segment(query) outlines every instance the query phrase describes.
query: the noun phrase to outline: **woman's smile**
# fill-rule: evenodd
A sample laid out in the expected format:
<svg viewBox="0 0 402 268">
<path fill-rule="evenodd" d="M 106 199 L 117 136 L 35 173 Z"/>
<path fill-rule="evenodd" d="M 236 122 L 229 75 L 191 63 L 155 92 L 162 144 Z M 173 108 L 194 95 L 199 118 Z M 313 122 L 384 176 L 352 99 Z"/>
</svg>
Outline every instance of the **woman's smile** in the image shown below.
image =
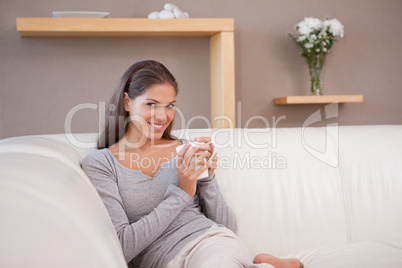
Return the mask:
<svg viewBox="0 0 402 268">
<path fill-rule="evenodd" d="M 153 129 L 157 131 L 161 131 L 165 129 L 164 128 L 165 124 L 157 124 L 150 122 L 149 123 L 153 128 Z"/>
</svg>

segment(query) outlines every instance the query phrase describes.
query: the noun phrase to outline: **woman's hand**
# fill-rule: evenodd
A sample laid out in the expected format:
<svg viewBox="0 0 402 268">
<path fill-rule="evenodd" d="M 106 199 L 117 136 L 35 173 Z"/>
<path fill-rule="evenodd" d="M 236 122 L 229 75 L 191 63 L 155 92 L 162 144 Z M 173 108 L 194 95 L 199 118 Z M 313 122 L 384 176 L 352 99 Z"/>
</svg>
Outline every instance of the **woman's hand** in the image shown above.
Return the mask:
<svg viewBox="0 0 402 268">
<path fill-rule="evenodd" d="M 214 157 L 210 158 L 212 155 L 215 149 L 213 143 L 209 143 L 204 146 L 201 146 L 200 149 L 208 152 L 204 155 L 207 157 L 209 163 L 208 174 L 211 175 L 217 167 L 218 158 L 216 152 Z M 211 138 L 209 137 L 196 137 L 194 140 L 194 141 L 206 143 L 211 142 Z M 201 151 L 200 151 L 195 155 L 197 156 L 199 155 Z"/>
<path fill-rule="evenodd" d="M 200 150 L 200 146 L 190 146 L 190 144 L 186 144 L 179 152 L 177 155 L 177 169 L 179 180 L 179 187 L 192 197 L 195 195 L 196 191 L 197 180 L 201 173 L 207 169 L 210 165 L 206 159 L 207 150 L 195 157 L 196 152 Z M 195 171 L 195 168 L 201 164 L 201 166 Z M 194 162 L 193 160 L 191 163 L 191 159 L 195 156 Z"/>
</svg>

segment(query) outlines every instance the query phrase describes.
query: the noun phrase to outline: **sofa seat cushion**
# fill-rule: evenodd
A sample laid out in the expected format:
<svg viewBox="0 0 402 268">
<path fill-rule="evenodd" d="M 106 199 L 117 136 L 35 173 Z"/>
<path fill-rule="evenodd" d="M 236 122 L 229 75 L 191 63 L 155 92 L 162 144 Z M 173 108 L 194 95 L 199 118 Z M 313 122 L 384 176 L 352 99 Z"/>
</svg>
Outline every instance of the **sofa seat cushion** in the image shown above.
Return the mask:
<svg viewBox="0 0 402 268">
<path fill-rule="evenodd" d="M 339 244 L 327 245 L 299 252 L 298 254 L 286 256 L 291 258 L 295 257 L 301 259 L 306 268 L 328 268 L 343 267 L 366 268 L 377 268 L 381 267 L 394 268 L 400 268 L 402 261 L 402 241 L 366 241 L 347 244 Z"/>
</svg>

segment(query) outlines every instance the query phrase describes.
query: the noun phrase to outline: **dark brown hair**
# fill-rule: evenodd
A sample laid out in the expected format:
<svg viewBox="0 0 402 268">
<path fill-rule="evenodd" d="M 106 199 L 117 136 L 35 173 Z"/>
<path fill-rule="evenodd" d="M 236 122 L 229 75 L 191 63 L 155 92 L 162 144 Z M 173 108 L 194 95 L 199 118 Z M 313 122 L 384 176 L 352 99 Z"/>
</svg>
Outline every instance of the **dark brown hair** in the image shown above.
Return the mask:
<svg viewBox="0 0 402 268">
<path fill-rule="evenodd" d="M 97 143 L 97 148 L 99 149 L 106 148 L 114 144 L 124 136 L 129 120 L 129 116 L 128 112 L 124 110 L 124 105 L 123 100 L 125 91 L 131 100 L 144 93 L 150 86 L 161 84 L 169 84 L 173 86 L 177 96 L 178 92 L 178 85 L 175 78 L 163 64 L 153 60 L 146 60 L 137 62 L 130 66 L 123 75 L 117 88 L 110 100 L 105 113 L 105 124 L 103 129 L 100 133 Z M 163 138 L 171 140 L 176 139 L 171 134 L 171 132 L 173 121 L 172 121 L 163 134 Z"/>
</svg>

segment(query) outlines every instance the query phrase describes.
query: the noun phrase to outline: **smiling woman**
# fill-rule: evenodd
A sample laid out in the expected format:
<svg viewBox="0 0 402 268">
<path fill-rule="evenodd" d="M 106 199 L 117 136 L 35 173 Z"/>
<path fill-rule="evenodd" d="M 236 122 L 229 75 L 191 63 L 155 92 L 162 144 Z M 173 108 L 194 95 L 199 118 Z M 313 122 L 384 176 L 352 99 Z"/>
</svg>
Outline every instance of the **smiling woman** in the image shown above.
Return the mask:
<svg viewBox="0 0 402 268">
<path fill-rule="evenodd" d="M 98 142 L 98 150 L 93 151 L 84 158 L 82 165 L 83 169 L 97 190 L 108 211 L 121 244 L 126 261 L 136 267 L 173 268 L 228 267 L 234 268 L 255 267 L 272 267 L 269 262 L 277 268 L 297 268 L 302 266 L 298 259 L 285 260 L 279 259 L 267 254 L 260 254 L 253 260 L 244 244 L 235 233 L 237 228 L 235 215 L 225 201 L 220 191 L 214 172 L 217 166 L 217 157 L 214 151 L 214 146 L 209 137 L 197 137 L 195 142 L 175 139 L 170 132 L 175 113 L 176 96 L 178 91 L 178 86 L 174 77 L 162 64 L 155 61 L 143 61 L 134 64 L 125 72 L 116 91 L 111 100 L 106 117 L 105 129 Z M 207 174 L 200 177 L 204 170 Z"/>
<path fill-rule="evenodd" d="M 168 140 L 174 140 L 170 133 L 174 116 L 174 107 L 176 95 L 178 94 L 178 85 L 174 77 L 163 64 L 155 61 L 140 61 L 130 66 L 123 75 L 118 86 L 109 103 L 105 118 L 105 124 L 104 129 L 98 140 L 98 149 L 106 148 L 114 144 L 123 137 L 126 131 L 131 131 L 134 126 L 138 127 L 138 121 L 141 122 L 145 119 L 140 115 L 146 112 L 145 104 L 148 108 L 148 120 L 152 117 L 158 121 L 145 123 L 154 124 L 154 129 L 162 132 L 162 137 Z M 165 115 L 169 115 L 169 123 L 163 122 L 160 117 L 162 116 L 161 109 L 157 109 L 161 104 L 166 102 L 168 110 Z M 145 129 L 143 124 L 140 131 L 137 135 Z M 129 122 L 137 122 L 133 124 L 129 124 Z M 162 122 L 164 126 L 160 126 Z"/>
</svg>

